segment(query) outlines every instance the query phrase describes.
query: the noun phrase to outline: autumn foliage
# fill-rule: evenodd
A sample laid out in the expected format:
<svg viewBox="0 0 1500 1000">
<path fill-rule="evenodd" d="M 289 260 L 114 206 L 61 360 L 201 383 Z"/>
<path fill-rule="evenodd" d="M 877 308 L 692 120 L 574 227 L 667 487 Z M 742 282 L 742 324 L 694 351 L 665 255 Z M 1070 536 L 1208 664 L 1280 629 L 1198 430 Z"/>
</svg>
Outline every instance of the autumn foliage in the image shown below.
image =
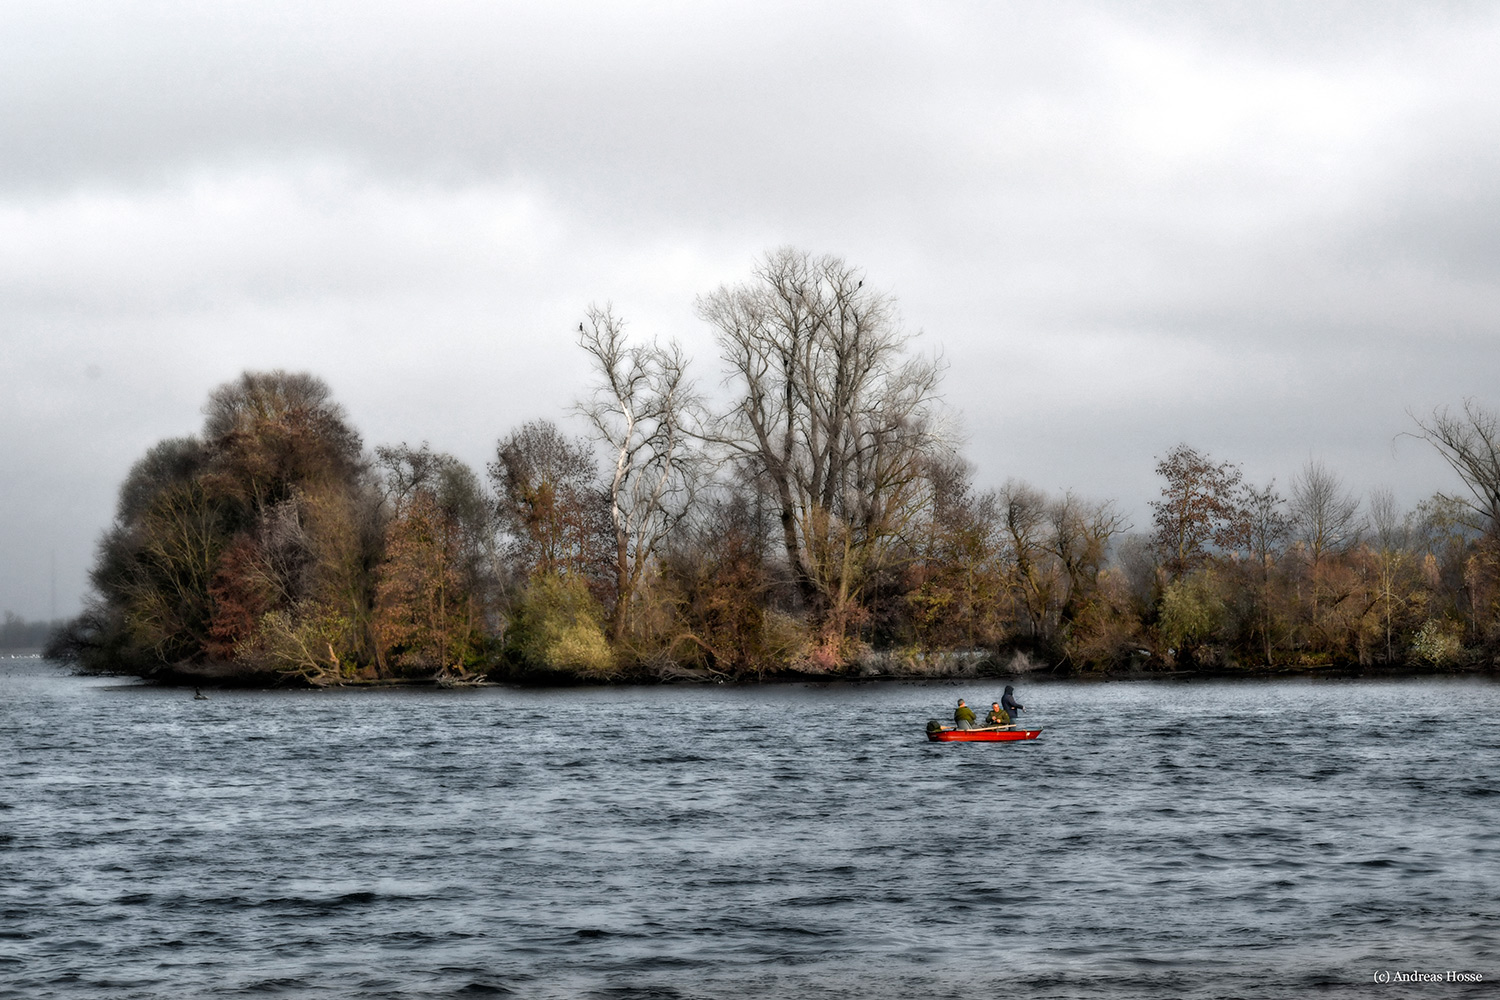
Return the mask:
<svg viewBox="0 0 1500 1000">
<path fill-rule="evenodd" d="M 728 679 L 1025 668 L 1064 672 L 1489 666 L 1500 652 L 1500 435 L 1495 418 L 1474 403 L 1417 424 L 1466 487 L 1403 511 L 1388 492 L 1358 498 L 1322 462 L 1308 461 L 1285 485 L 1249 483 L 1239 465 L 1181 443 L 1156 459 L 1161 492 L 1148 500 L 1152 523 L 1137 530 L 1114 501 L 1071 491 L 1048 493 L 1015 479 L 986 490 L 946 436 L 938 398 L 941 363 L 914 356 L 892 301 L 841 260 L 785 250 L 768 255 L 750 281 L 704 296 L 698 310 L 719 337 L 731 399 L 715 414 L 695 391 L 680 347 L 634 341 L 609 307 L 591 308 L 578 338 L 598 377 L 577 407 L 594 436 L 573 436 L 541 418 L 499 435 L 485 478 L 428 444 L 366 448 L 324 382 L 309 374 L 252 371 L 210 393 L 200 434 L 166 440 L 148 450 L 121 484 L 114 521 L 100 541 L 88 606 L 54 638 L 49 653 L 91 669 L 156 677 L 327 685 L 392 681 Z"/>
</svg>

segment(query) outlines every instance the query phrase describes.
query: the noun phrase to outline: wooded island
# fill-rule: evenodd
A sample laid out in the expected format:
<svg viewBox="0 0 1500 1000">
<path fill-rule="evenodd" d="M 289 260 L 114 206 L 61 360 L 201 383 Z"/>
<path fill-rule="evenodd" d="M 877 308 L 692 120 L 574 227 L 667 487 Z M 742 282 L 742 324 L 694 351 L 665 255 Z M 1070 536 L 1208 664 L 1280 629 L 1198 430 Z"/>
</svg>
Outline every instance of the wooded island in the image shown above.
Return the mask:
<svg viewBox="0 0 1500 1000">
<path fill-rule="evenodd" d="M 501 437 L 483 475 L 425 444 L 365 448 L 325 383 L 310 374 L 250 372 L 210 393 L 201 434 L 162 441 L 137 462 L 121 487 L 114 523 L 100 542 L 87 608 L 53 638 L 47 653 L 92 670 L 177 680 L 330 684 L 386 681 L 762 679 L 777 676 L 963 675 L 1029 666 L 1057 672 L 1308 669 L 1373 666 L 1492 670 L 1500 650 L 1500 443 L 1495 416 L 1471 401 L 1413 428 L 1440 450 L 1468 489 L 1400 511 L 1388 492 L 1357 498 L 1323 464 L 1311 462 L 1290 479 L 1287 493 L 1245 481 L 1238 467 L 1181 444 L 1157 459 L 1162 485 L 1150 531 L 1134 531 L 1111 501 L 1044 493 L 1019 481 L 980 491 L 939 406 L 941 362 L 915 354 L 889 296 L 866 287 L 861 272 L 840 259 L 784 249 L 766 255 L 748 281 L 700 297 L 697 312 L 715 331 L 730 397 L 716 408 L 697 393 L 678 345 L 631 342 L 611 308 L 591 308 L 576 334 L 596 377 L 577 407 L 593 434 L 571 439 L 546 419 L 527 423 Z"/>
</svg>

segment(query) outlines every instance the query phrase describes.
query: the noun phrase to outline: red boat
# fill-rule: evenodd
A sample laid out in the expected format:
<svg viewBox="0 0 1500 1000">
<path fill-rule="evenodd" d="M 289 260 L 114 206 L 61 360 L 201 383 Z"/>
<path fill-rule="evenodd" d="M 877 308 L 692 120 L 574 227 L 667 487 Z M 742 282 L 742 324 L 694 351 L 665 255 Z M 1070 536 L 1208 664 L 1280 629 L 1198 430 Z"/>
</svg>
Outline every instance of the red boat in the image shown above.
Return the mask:
<svg viewBox="0 0 1500 1000">
<path fill-rule="evenodd" d="M 1030 729 L 1017 727 L 990 727 L 963 729 L 941 726 L 927 730 L 928 741 L 941 742 L 966 741 L 1011 741 L 1037 739 L 1042 732 L 1041 728 Z"/>
</svg>

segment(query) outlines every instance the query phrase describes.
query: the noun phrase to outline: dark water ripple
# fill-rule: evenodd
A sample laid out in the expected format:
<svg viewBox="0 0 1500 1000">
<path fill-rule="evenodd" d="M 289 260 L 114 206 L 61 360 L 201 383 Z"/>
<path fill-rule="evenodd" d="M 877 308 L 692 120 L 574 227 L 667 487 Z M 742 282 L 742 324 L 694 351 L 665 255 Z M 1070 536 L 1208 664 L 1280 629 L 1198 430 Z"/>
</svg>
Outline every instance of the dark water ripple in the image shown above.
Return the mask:
<svg viewBox="0 0 1500 1000">
<path fill-rule="evenodd" d="M 1030 745 L 927 745 L 921 726 L 960 694 L 986 702 L 996 693 L 977 685 L 514 691 L 215 692 L 206 703 L 176 692 L 64 676 L 36 663 L 0 666 L 0 997 L 893 997 L 980 990 L 1029 997 L 1448 996 L 1488 994 L 1500 971 L 1500 781 L 1495 774 L 1500 686 L 1481 682 L 1033 685 L 1022 690 L 1046 736 Z M 1380 971 L 1482 973 L 1484 984 L 1375 985 Z"/>
</svg>

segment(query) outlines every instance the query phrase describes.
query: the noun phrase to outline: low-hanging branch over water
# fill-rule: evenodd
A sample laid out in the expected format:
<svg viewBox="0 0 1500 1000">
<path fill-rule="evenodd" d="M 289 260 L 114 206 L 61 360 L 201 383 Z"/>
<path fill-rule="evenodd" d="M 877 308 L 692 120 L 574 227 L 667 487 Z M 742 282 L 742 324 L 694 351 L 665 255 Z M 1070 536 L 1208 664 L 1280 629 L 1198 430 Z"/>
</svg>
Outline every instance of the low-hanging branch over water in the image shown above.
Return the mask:
<svg viewBox="0 0 1500 1000">
<path fill-rule="evenodd" d="M 785 248 L 765 255 L 747 281 L 702 296 L 697 311 L 718 337 L 730 399 L 715 411 L 697 391 L 679 346 L 631 340 L 611 307 L 589 307 L 577 335 L 595 376 L 576 404 L 593 438 L 572 438 L 540 418 L 500 437 L 483 479 L 454 456 L 404 444 L 367 450 L 324 381 L 308 373 L 250 372 L 210 393 L 202 431 L 153 446 L 122 483 L 114 522 L 101 540 L 86 610 L 54 635 L 48 653 L 90 669 L 170 679 L 319 684 L 497 678 L 633 680 L 960 674 L 1032 668 L 1066 672 L 1305 669 L 1376 666 L 1492 670 L 1500 650 L 1500 544 L 1496 418 L 1475 402 L 1417 423 L 1470 492 L 1441 493 L 1404 512 L 1385 491 L 1358 498 L 1316 460 L 1291 477 L 1288 495 L 1245 481 L 1238 466 L 1178 444 L 1157 461 L 1163 485 L 1149 530 L 1134 531 L 1113 502 L 1070 491 L 1051 496 L 1017 480 L 983 491 L 953 446 L 939 399 L 942 363 L 915 353 L 891 298 L 843 260 Z"/>
</svg>

